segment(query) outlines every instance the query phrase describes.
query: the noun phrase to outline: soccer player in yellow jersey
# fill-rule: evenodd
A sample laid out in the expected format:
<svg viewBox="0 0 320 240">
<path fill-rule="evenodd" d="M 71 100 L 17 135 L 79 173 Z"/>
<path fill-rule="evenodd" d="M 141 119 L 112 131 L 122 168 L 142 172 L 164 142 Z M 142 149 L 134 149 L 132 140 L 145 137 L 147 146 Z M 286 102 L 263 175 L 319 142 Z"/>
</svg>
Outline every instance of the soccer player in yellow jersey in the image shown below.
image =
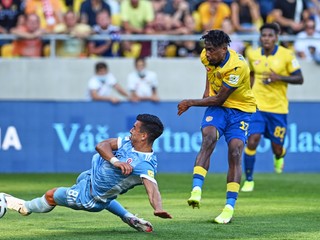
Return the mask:
<svg viewBox="0 0 320 240">
<path fill-rule="evenodd" d="M 253 173 L 256 155 L 256 149 L 263 134 L 266 138 L 270 139 L 274 156 L 274 169 L 276 173 L 281 173 L 284 165 L 284 158 L 286 151 L 283 146 L 287 127 L 288 102 L 287 95 L 287 88 L 288 84 L 303 84 L 303 78 L 300 67 L 295 55 L 292 51 L 281 46 L 277 45 L 279 30 L 278 25 L 272 23 L 263 25 L 260 29 L 260 37 L 261 47 L 248 53 L 247 55 L 251 72 L 251 81 L 253 85 L 253 92 L 257 101 L 259 111 L 252 116 L 248 133 L 248 143 L 245 149 L 244 160 L 244 164 L 246 180 L 240 191 L 249 192 L 253 191 L 254 186 Z"/>
<path fill-rule="evenodd" d="M 229 36 L 221 30 L 211 30 L 201 37 L 204 41 L 204 48 L 201 54 L 201 60 L 206 70 L 206 86 L 202 99 L 186 99 L 181 101 L 178 105 L 178 115 L 180 115 L 193 106 L 202 106 L 207 107 L 201 124 L 202 138 L 202 143 L 200 151 L 196 158 L 193 173 L 193 183 L 191 196 L 188 200 L 188 204 L 193 207 L 199 207 L 203 183 L 210 164 L 210 158 L 218 140 L 224 135 L 228 146 L 228 160 L 229 168 L 227 178 L 227 183 L 226 204 L 221 214 L 213 220 L 217 223 L 229 223 L 233 217 L 234 209 L 240 187 L 241 176 L 242 172 L 241 161 L 242 153 L 247 137 L 247 131 L 252 113 L 256 111 L 256 102 L 250 86 L 250 70 L 243 56 L 228 48 L 231 41 Z"/>
</svg>

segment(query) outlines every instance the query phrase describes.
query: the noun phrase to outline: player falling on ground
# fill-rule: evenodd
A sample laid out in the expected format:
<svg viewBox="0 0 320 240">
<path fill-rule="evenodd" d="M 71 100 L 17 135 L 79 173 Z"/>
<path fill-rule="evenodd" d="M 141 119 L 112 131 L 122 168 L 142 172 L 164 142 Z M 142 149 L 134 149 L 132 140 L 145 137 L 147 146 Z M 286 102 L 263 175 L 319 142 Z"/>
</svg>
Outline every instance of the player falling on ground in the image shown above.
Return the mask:
<svg viewBox="0 0 320 240">
<path fill-rule="evenodd" d="M 178 115 L 180 115 L 193 106 L 203 106 L 207 107 L 201 124 L 202 140 L 201 148 L 196 158 L 193 173 L 193 180 L 191 196 L 188 200 L 188 204 L 193 207 L 199 207 L 201 198 L 202 188 L 210 163 L 210 158 L 218 140 L 224 135 L 228 146 L 228 162 L 229 166 L 227 178 L 227 183 L 226 204 L 221 214 L 213 220 L 217 223 L 226 223 L 230 222 L 233 216 L 235 204 L 238 196 L 240 185 L 242 171 L 241 160 L 242 153 L 247 136 L 247 130 L 251 115 L 256 111 L 256 103 L 250 85 L 250 70 L 244 58 L 233 50 L 229 50 L 228 46 L 231 41 L 228 35 L 219 30 L 211 30 L 201 37 L 204 39 L 204 49 L 201 54 L 201 60 L 206 69 L 206 87 L 202 99 L 188 99 L 181 101 L 178 105 Z"/>
<path fill-rule="evenodd" d="M 303 78 L 299 64 L 295 56 L 294 52 L 281 46 L 277 45 L 279 30 L 278 25 L 271 23 L 263 25 L 260 29 L 260 35 L 261 47 L 255 50 L 247 52 L 249 64 L 251 70 L 250 74 L 253 91 L 256 98 L 259 110 L 252 116 L 248 132 L 249 136 L 247 145 L 245 149 L 244 160 L 244 164 L 246 180 L 240 191 L 247 192 L 253 191 L 254 187 L 253 175 L 256 156 L 256 149 L 260 141 L 262 135 L 271 140 L 271 144 L 274 157 L 274 169 L 276 173 L 282 173 L 284 165 L 284 158 L 286 151 L 283 146 L 286 134 L 288 107 L 287 90 L 288 84 L 303 84 Z"/>
<path fill-rule="evenodd" d="M 129 189 L 142 184 L 145 186 L 150 203 L 154 210 L 154 215 L 163 218 L 171 218 L 171 215 L 162 209 L 162 201 L 155 176 L 157 169 L 157 159 L 152 149 L 153 143 L 163 132 L 163 125 L 159 118 L 153 115 L 147 114 L 140 114 L 130 131 L 131 137 L 122 138 L 111 138 L 101 142 L 95 147 L 98 153 L 93 156 L 91 169 L 80 174 L 75 185 L 71 187 L 60 187 L 49 190 L 42 197 L 36 198 L 30 201 L 25 201 L 4 193 L 0 193 L 0 201 L 6 201 L 8 209 L 14 210 L 25 216 L 34 213 L 44 213 L 49 212 L 57 206 L 62 206 L 78 210 L 82 210 L 93 212 L 107 210 L 121 218 L 125 223 L 139 231 L 152 232 L 153 230 L 151 223 L 135 216 L 124 208 L 120 203 L 115 200 L 119 194 L 126 193 Z"/>
</svg>

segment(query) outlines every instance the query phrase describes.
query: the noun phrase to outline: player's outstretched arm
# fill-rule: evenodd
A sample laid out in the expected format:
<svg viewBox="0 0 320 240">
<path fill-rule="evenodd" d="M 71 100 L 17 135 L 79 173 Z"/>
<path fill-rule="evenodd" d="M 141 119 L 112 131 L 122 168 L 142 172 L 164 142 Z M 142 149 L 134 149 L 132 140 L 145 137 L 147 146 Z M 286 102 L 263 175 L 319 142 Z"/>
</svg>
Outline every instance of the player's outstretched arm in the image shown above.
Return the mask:
<svg viewBox="0 0 320 240">
<path fill-rule="evenodd" d="M 145 178 L 143 178 L 143 183 L 146 189 L 149 199 L 151 205 L 154 209 L 154 215 L 163 218 L 172 218 L 172 217 L 169 213 L 162 209 L 162 202 L 161 197 L 157 184 Z"/>
</svg>

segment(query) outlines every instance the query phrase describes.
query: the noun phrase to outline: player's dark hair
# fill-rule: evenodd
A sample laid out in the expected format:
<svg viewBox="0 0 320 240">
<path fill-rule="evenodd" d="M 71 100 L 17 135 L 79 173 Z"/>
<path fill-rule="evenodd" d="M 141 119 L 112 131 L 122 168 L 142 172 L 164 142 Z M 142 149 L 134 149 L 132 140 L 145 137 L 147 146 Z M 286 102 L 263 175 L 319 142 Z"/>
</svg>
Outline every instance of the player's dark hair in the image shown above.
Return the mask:
<svg viewBox="0 0 320 240">
<path fill-rule="evenodd" d="M 208 42 L 214 47 L 220 47 L 229 46 L 231 41 L 230 37 L 224 32 L 220 30 L 210 30 L 199 39 L 201 40 L 205 40 L 203 41 Z"/>
<path fill-rule="evenodd" d="M 149 114 L 139 114 L 136 119 L 137 120 L 141 122 L 142 122 L 141 128 L 141 132 L 147 132 L 148 136 L 148 141 L 149 143 L 153 143 L 155 139 L 156 139 L 163 133 L 164 127 L 161 121 L 157 116 Z"/>
<path fill-rule="evenodd" d="M 280 32 L 280 28 L 278 24 L 276 23 L 266 23 L 260 27 L 260 32 L 261 34 L 263 30 L 266 29 L 270 29 L 274 30 L 274 31 L 277 36 Z"/>
<path fill-rule="evenodd" d="M 96 73 L 97 72 L 101 69 L 108 69 L 108 67 L 106 63 L 104 62 L 98 62 L 97 64 L 96 62 L 95 69 Z"/>
</svg>

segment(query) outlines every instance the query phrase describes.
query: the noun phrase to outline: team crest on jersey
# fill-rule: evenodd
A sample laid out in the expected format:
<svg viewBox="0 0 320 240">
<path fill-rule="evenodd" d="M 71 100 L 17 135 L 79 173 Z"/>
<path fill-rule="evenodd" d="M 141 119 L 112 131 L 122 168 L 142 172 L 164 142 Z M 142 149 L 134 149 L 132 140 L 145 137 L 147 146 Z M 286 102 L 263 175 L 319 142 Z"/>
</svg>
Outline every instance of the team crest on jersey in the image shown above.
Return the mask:
<svg viewBox="0 0 320 240">
<path fill-rule="evenodd" d="M 207 67 L 206 68 L 206 69 L 208 72 L 211 71 L 211 68 Z"/>
<path fill-rule="evenodd" d="M 240 76 L 241 75 L 230 75 L 229 80 L 230 83 L 233 84 L 237 84 L 239 82 Z"/>
<path fill-rule="evenodd" d="M 148 176 L 152 177 L 153 179 L 154 177 L 154 172 L 150 170 L 148 170 Z"/>
<path fill-rule="evenodd" d="M 261 60 L 256 60 L 255 62 L 254 60 L 254 65 L 256 65 L 260 64 Z"/>
<path fill-rule="evenodd" d="M 209 122 L 213 120 L 213 117 L 211 116 L 207 116 L 205 120 L 207 121 L 205 122 Z"/>
<path fill-rule="evenodd" d="M 129 164 L 133 162 L 133 159 L 132 158 L 128 158 L 126 162 Z"/>
</svg>

